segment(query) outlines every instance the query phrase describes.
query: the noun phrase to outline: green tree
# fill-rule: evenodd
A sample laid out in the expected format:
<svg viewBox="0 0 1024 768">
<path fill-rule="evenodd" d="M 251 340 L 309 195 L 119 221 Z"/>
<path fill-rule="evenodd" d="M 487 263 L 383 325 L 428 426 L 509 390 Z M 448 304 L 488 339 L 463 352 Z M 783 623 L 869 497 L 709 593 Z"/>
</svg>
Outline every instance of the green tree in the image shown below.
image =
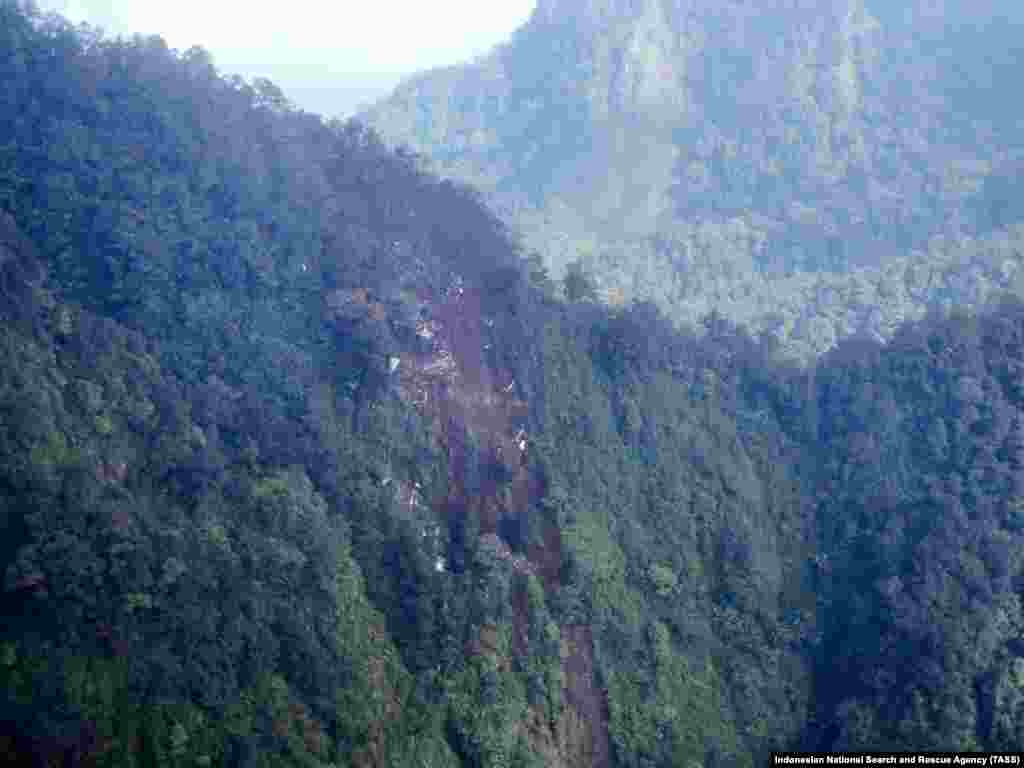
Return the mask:
<svg viewBox="0 0 1024 768">
<path fill-rule="evenodd" d="M 580 259 L 569 263 L 563 281 L 563 286 L 567 301 L 574 302 L 597 299 L 597 288 L 592 276 L 586 271 Z"/>
</svg>

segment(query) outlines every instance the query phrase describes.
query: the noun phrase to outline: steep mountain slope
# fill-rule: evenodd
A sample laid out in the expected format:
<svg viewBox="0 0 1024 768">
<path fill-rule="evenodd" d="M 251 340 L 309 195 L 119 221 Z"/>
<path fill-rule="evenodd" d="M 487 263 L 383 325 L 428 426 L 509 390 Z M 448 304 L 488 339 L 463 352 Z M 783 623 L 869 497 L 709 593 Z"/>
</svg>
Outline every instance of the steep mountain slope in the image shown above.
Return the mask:
<svg viewBox="0 0 1024 768">
<path fill-rule="evenodd" d="M 1024 113 L 1012 94 L 1016 75 L 1024 66 L 1024 14 L 1016 3 L 913 2 L 898 5 L 868 0 L 714 2 L 550 0 L 540 3 L 530 21 L 483 61 L 414 77 L 363 116 L 392 144 L 408 144 L 442 173 L 470 181 L 487 191 L 509 221 L 558 274 L 570 260 L 582 259 L 604 286 L 609 299 L 653 298 L 676 319 L 693 322 L 713 308 L 782 337 L 788 350 L 805 358 L 857 330 L 884 337 L 905 317 L 920 317 L 933 297 L 928 279 L 908 280 L 907 292 L 895 298 L 877 289 L 828 313 L 815 311 L 791 282 L 797 275 L 867 273 L 869 284 L 884 280 L 879 270 L 895 258 L 928 259 L 952 248 L 971 254 L 975 243 L 1023 219 L 1018 174 L 1024 157 Z M 1003 290 L 1021 267 L 1019 232 L 1004 263 L 984 276 L 987 290 Z M 986 271 L 984 260 L 969 257 L 963 271 Z M 956 293 L 953 302 L 973 303 L 974 295 Z"/>
<path fill-rule="evenodd" d="M 747 765 L 770 741 L 797 734 L 807 707 L 810 663 L 795 646 L 765 641 L 768 626 L 799 594 L 802 554 L 813 530 L 796 522 L 800 507 L 774 440 L 746 447 L 726 416 L 692 386 L 686 339 L 676 339 L 655 314 L 615 318 L 586 304 L 573 308 L 551 300 L 543 273 L 528 275 L 513 242 L 472 192 L 423 174 L 357 124 L 331 125 L 292 110 L 272 84 L 222 79 L 199 48 L 176 56 L 158 38 L 108 41 L 0 4 L 1 135 L 2 269 L 0 403 L 0 506 L 4 522 L 0 731 L 3 751 L 24 764 L 80 761 L 100 765 L 630 765 L 707 752 L 726 764 Z M 711 597 L 733 581 L 749 596 L 721 618 Z M 765 535 L 774 543 L 754 556 L 744 543 Z M 793 672 L 772 674 L 780 652 Z M 742 696 L 733 696 L 730 680 L 748 680 Z M 672 349 L 678 374 L 660 357 Z"/>
<path fill-rule="evenodd" d="M 554 285 L 471 190 L 426 174 L 358 123 L 335 124 L 292 110 L 274 85 L 220 77 L 202 49 L 175 55 L 157 38 L 110 42 L 0 1 L 0 467 L 0 751 L 18 765 L 463 767 L 752 766 L 779 746 L 1014 746 L 1024 733 L 1022 571 L 1024 307 L 1011 301 L 982 314 L 931 318 L 902 328 L 890 346 L 848 341 L 806 372 L 780 363 L 778 348 L 710 315 L 699 336 L 676 331 L 651 303 L 619 309 L 554 299 Z"/>
<path fill-rule="evenodd" d="M 1024 458 L 1022 369 L 1017 359 L 1022 350 L 1024 307 L 1017 301 L 991 316 L 956 315 L 901 329 L 887 348 L 872 344 L 840 346 L 820 368 L 817 389 L 821 459 L 818 492 L 820 626 L 825 627 L 818 690 L 822 729 L 820 745 L 835 748 L 978 748 L 1019 745 L 1024 734 L 1020 696 L 1021 580 L 1020 543 Z"/>
</svg>

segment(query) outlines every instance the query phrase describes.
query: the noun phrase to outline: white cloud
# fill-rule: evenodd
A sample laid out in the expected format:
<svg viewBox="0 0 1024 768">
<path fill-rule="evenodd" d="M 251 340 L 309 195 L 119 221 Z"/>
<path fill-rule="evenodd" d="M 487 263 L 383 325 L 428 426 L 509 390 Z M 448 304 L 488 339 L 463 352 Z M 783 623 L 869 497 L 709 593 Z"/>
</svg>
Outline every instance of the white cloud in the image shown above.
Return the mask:
<svg viewBox="0 0 1024 768">
<path fill-rule="evenodd" d="M 506 39 L 530 15 L 536 0 L 501 0 L 485 3 L 474 0 L 435 0 L 421 3 L 408 0 L 345 0 L 333 3 L 297 0 L 281 5 L 223 0 L 175 0 L 171 2 L 141 2 L 137 0 L 43 0 L 43 7 L 61 12 L 74 22 L 84 21 L 102 27 L 110 34 L 161 34 L 171 47 L 183 50 L 197 44 L 209 49 L 221 71 L 250 77 L 265 76 L 275 81 L 303 107 L 334 113 L 355 107 L 355 102 L 330 110 L 335 88 L 339 102 L 383 95 L 400 77 L 422 69 L 453 64 L 474 57 Z"/>
<path fill-rule="evenodd" d="M 78 0 L 70 0 L 62 11 L 62 14 L 71 21 L 76 24 L 88 21 L 88 13 Z"/>
</svg>

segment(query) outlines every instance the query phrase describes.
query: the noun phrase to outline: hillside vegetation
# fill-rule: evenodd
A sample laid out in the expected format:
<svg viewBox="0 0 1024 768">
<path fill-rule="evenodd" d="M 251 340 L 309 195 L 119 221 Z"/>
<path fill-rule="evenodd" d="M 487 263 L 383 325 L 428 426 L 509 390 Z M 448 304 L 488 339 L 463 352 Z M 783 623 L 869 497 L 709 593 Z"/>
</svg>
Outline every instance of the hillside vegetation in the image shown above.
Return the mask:
<svg viewBox="0 0 1024 768">
<path fill-rule="evenodd" d="M 595 286 L 577 269 L 557 284 L 470 188 L 432 176 L 359 123 L 329 123 L 293 108 L 275 85 L 222 76 L 201 48 L 177 54 L 156 37 L 116 41 L 0 0 L 0 566 L 0 750 L 16 765 L 449 767 L 754 766 L 776 747 L 1012 748 L 1024 738 L 1024 628 L 1020 611 L 1024 510 L 1024 306 L 1010 297 L 977 313 L 936 313 L 899 329 L 887 347 L 867 338 L 845 342 L 811 369 L 791 368 L 768 336 L 756 341 L 718 314 L 707 317 L 699 334 L 678 332 L 651 302 L 610 309 L 593 300 Z"/>
<path fill-rule="evenodd" d="M 578 260 L 594 274 L 609 302 L 652 299 L 677 323 L 699 327 L 700 318 L 715 309 L 751 330 L 776 335 L 787 355 L 805 362 L 858 332 L 885 339 L 906 319 L 920 319 L 931 304 L 974 306 L 1021 281 L 1021 177 L 1024 150 L 1021 105 L 1011 97 L 1021 68 L 1024 13 L 1018 3 L 915 0 L 894 6 L 882 0 L 718 2 L 544 0 L 511 40 L 478 62 L 416 75 L 362 116 L 393 145 L 408 145 L 441 174 L 476 184 L 556 275 Z"/>
</svg>

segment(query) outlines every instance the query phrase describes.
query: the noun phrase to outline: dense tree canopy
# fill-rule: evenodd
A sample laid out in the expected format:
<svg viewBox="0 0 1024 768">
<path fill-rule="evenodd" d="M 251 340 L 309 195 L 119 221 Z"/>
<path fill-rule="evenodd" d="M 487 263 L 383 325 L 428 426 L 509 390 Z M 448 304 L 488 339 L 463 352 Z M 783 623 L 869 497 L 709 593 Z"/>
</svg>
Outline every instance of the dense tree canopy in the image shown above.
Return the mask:
<svg viewBox="0 0 1024 768">
<path fill-rule="evenodd" d="M 0 148 L 0 614 L 0 749 L 26 764 L 137 766 L 750 766 L 780 746 L 1012 748 L 1024 734 L 1021 548 L 1024 524 L 1024 308 L 1010 300 L 983 313 L 936 314 L 902 329 L 888 345 L 853 339 L 810 368 L 787 367 L 768 335 L 754 340 L 717 313 L 682 333 L 651 303 L 606 308 L 581 270 L 562 300 L 537 258 L 528 258 L 474 190 L 429 175 L 410 153 L 391 153 L 360 123 L 328 123 L 294 108 L 276 85 L 222 76 L 205 50 L 171 51 L 158 37 L 116 41 L 0 0 Z"/>
</svg>

